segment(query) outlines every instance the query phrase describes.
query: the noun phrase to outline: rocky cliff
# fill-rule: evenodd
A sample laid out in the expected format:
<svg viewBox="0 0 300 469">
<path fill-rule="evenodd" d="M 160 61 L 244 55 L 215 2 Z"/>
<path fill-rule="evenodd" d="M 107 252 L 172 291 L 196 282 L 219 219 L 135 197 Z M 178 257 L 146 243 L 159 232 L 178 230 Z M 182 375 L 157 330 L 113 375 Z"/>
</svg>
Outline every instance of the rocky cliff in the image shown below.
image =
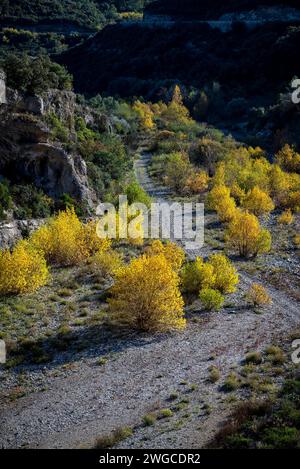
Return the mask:
<svg viewBox="0 0 300 469">
<path fill-rule="evenodd" d="M 85 162 L 79 155 L 69 153 L 57 142 L 52 141 L 50 131 L 43 118 L 46 113 L 53 112 L 58 116 L 63 115 L 67 119 L 74 115 L 75 101 L 75 95 L 71 92 L 50 90 L 43 96 L 23 96 L 15 91 L 9 89 L 5 90 L 4 81 L 2 80 L 1 90 L 0 121 L 0 175 L 4 176 L 13 181 L 17 178 L 23 178 L 41 188 L 51 197 L 57 198 L 66 193 L 77 200 L 83 202 L 91 208 L 94 202 L 94 196 L 89 187 Z"/>
<path fill-rule="evenodd" d="M 88 183 L 86 164 L 80 155 L 67 151 L 58 141 L 54 141 L 45 117 L 51 113 L 65 120 L 74 120 L 75 104 L 75 93 L 64 91 L 50 90 L 42 96 L 26 96 L 6 87 L 4 73 L 0 70 L 0 180 L 5 177 L 12 183 L 26 182 L 35 186 L 54 199 L 59 199 L 62 195 L 67 194 L 85 206 L 91 212 L 96 202 L 96 198 Z M 8 217 L 7 221 L 0 224 L 0 247 L 7 247 L 20 237 L 24 231 L 33 229 L 38 221 L 16 221 Z"/>
</svg>

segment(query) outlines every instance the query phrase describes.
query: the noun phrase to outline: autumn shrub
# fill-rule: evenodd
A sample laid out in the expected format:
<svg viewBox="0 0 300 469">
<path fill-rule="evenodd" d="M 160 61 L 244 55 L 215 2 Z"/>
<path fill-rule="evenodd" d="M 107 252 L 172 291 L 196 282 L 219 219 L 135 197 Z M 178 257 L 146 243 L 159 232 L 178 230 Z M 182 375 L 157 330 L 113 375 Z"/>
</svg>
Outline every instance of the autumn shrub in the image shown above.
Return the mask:
<svg viewBox="0 0 300 469">
<path fill-rule="evenodd" d="M 111 249 L 104 251 L 100 250 L 95 253 L 89 260 L 89 265 L 92 272 L 102 277 L 112 276 L 112 278 L 123 265 L 123 259 L 121 255 L 117 252 Z"/>
<path fill-rule="evenodd" d="M 205 288 L 200 291 L 199 296 L 201 302 L 205 310 L 211 311 L 213 310 L 217 311 L 221 309 L 224 303 L 224 298 L 222 294 L 217 290 L 209 288 Z"/>
<path fill-rule="evenodd" d="M 300 172 L 300 154 L 295 151 L 290 145 L 287 144 L 283 146 L 283 148 L 276 154 L 275 158 L 277 163 L 285 170 L 291 172 Z"/>
<path fill-rule="evenodd" d="M 203 258 L 199 257 L 194 261 L 187 263 L 183 268 L 181 274 L 181 278 L 182 288 L 185 293 L 193 293 L 198 294 L 201 289 L 208 288 L 212 288 L 215 282 L 215 276 L 213 266 L 209 264 L 204 262 Z"/>
<path fill-rule="evenodd" d="M 300 248 L 300 234 L 297 234 L 294 238 L 294 242 L 297 248 Z"/>
<path fill-rule="evenodd" d="M 292 212 L 296 212 L 296 213 L 300 212 L 300 190 L 296 190 L 298 191 L 290 191 L 290 192 L 287 199 L 286 205 L 294 211 Z"/>
<path fill-rule="evenodd" d="M 234 293 L 236 290 L 236 286 L 239 281 L 239 277 L 236 269 L 234 266 L 226 256 L 222 254 L 214 254 L 209 257 L 208 262 L 213 268 L 214 277 L 213 288 L 219 291 L 224 294 Z"/>
<path fill-rule="evenodd" d="M 261 285 L 256 283 L 253 283 L 249 289 L 246 294 L 246 298 L 248 302 L 254 306 L 266 306 L 271 304 L 272 300 L 266 289 Z"/>
<path fill-rule="evenodd" d="M 256 186 L 248 192 L 245 197 L 243 201 L 243 207 L 253 213 L 257 216 L 269 213 L 274 210 L 275 206 L 270 196 L 265 192 L 258 187 Z"/>
<path fill-rule="evenodd" d="M 208 174 L 204 171 L 199 171 L 190 175 L 187 179 L 185 183 L 184 191 L 188 194 L 199 194 L 205 191 L 208 187 L 209 178 Z"/>
<path fill-rule="evenodd" d="M 0 251 L 0 295 L 11 294 L 16 294 L 33 292 L 43 285 L 45 285 L 49 277 L 49 274 L 45 259 L 42 253 L 32 246 L 28 241 L 23 240 L 18 242 L 14 249 L 10 252 L 10 250 Z"/>
<path fill-rule="evenodd" d="M 225 186 L 214 186 L 208 196 L 207 202 L 209 208 L 216 211 L 218 215 L 221 222 L 227 222 L 231 221 L 234 217 L 236 212 L 236 204 L 234 199 L 230 195 L 230 189 Z"/>
<path fill-rule="evenodd" d="M 132 260 L 130 264 L 120 269 L 116 275 L 116 281 L 111 290 L 111 297 L 109 300 L 109 307 L 111 320 L 113 324 L 124 326 L 144 331 L 166 331 L 174 329 L 183 329 L 186 322 L 184 318 L 183 301 L 179 289 L 179 278 L 177 273 L 173 270 L 163 254 L 159 254 L 151 256 L 144 255 L 136 259 Z"/>
<path fill-rule="evenodd" d="M 183 291 L 187 293 L 194 293 L 198 294 L 200 290 L 208 288 L 217 290 L 224 294 L 234 292 L 239 281 L 239 277 L 235 268 L 227 257 L 222 254 L 212 254 L 206 263 L 200 256 L 193 262 L 187 263 L 183 268 L 181 273 L 182 285 Z"/>
<path fill-rule="evenodd" d="M 145 253 L 149 256 L 162 254 L 170 264 L 173 269 L 178 272 L 182 266 L 185 258 L 185 254 L 183 249 L 179 247 L 176 243 L 168 242 L 164 244 L 159 240 L 155 240 L 146 248 Z"/>
<path fill-rule="evenodd" d="M 106 215 L 97 226 L 97 231 L 100 238 L 107 239 L 112 239 L 117 242 L 120 242 L 138 246 L 144 245 L 144 229 L 143 225 L 144 217 L 142 212 L 137 212 L 133 215 L 129 215 L 123 219 L 119 212 L 114 213 L 112 212 Z"/>
<path fill-rule="evenodd" d="M 110 246 L 110 241 L 107 239 L 100 239 L 97 234 L 95 222 L 84 224 L 78 218 L 73 208 L 71 208 L 50 219 L 46 224 L 33 233 L 31 237 L 31 243 L 42 252 L 49 263 L 65 266 L 70 265 L 77 265 L 87 260 L 92 255 L 98 251 L 106 251 Z"/>
<path fill-rule="evenodd" d="M 174 152 L 169 155 L 164 169 L 165 176 L 164 181 L 166 185 L 179 194 L 183 193 L 186 185 L 186 182 L 192 173 L 193 169 L 191 165 L 187 154 L 183 152 Z"/>
<path fill-rule="evenodd" d="M 269 252 L 271 245 L 271 235 L 268 230 L 261 228 L 259 221 L 255 215 L 237 210 L 236 215 L 229 225 L 225 233 L 226 244 L 228 248 L 236 252 L 241 256 L 246 258 L 253 257 L 263 253 Z"/>
<path fill-rule="evenodd" d="M 284 225 L 288 225 L 292 224 L 294 220 L 294 216 L 291 210 L 292 209 L 288 209 L 283 212 L 282 213 L 277 219 L 278 224 Z"/>
</svg>

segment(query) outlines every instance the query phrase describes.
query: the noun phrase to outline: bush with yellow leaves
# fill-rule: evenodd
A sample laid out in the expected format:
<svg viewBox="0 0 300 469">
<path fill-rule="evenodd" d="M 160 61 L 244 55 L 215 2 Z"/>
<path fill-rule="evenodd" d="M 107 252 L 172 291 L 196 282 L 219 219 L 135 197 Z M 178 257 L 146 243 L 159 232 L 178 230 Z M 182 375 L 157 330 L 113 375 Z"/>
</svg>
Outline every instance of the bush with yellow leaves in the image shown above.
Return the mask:
<svg viewBox="0 0 300 469">
<path fill-rule="evenodd" d="M 199 194 L 203 192 L 208 189 L 209 178 L 208 174 L 204 171 L 199 171 L 190 175 L 187 179 L 185 183 L 184 192 L 188 194 Z"/>
<path fill-rule="evenodd" d="M 300 234 L 297 234 L 294 238 L 294 242 L 295 244 L 298 249 L 300 248 Z"/>
<path fill-rule="evenodd" d="M 295 151 L 290 145 L 287 144 L 283 146 L 283 147 L 277 154 L 275 157 L 276 158 L 276 162 L 285 170 L 291 172 L 300 172 L 300 154 Z"/>
<path fill-rule="evenodd" d="M 183 329 L 186 324 L 183 308 L 184 303 L 179 290 L 179 276 L 173 269 L 163 254 L 156 255 L 144 255 L 131 261 L 129 265 L 125 266 L 116 273 L 116 281 L 111 290 L 111 297 L 109 300 L 109 306 L 110 316 L 112 323 L 144 331 L 167 331 L 175 329 Z"/>
<path fill-rule="evenodd" d="M 18 242 L 12 252 L 8 250 L 0 251 L 0 295 L 27 293 L 33 292 L 42 286 L 45 285 L 49 277 L 48 267 L 47 269 L 46 261 L 41 252 L 34 248 L 28 241 L 23 240 Z"/>
<path fill-rule="evenodd" d="M 229 225 L 225 233 L 225 238 L 228 248 L 238 253 L 240 256 L 248 258 L 252 256 L 254 257 L 260 254 L 269 252 L 271 248 L 271 243 L 272 241 L 270 232 L 268 230 L 261 228 L 259 221 L 255 215 L 250 213 L 237 210 L 236 215 Z"/>
<path fill-rule="evenodd" d="M 274 210 L 275 206 L 270 196 L 265 192 L 256 186 L 249 191 L 243 201 L 243 207 L 253 213 L 257 216 L 269 213 Z"/>
<path fill-rule="evenodd" d="M 124 217 L 118 212 L 111 212 L 105 215 L 105 218 L 101 220 L 101 224 L 98 224 L 97 227 L 98 235 L 105 240 L 112 239 L 115 241 L 133 245 L 140 246 L 144 244 L 144 226 L 143 228 L 144 217 L 143 213 L 137 211 L 134 215 L 128 214 Z"/>
<path fill-rule="evenodd" d="M 111 249 L 105 251 L 99 251 L 90 258 L 88 262 L 90 267 L 91 271 L 98 276 L 105 278 L 109 276 L 113 278 L 120 268 L 124 265 L 123 258 L 119 253 Z"/>
<path fill-rule="evenodd" d="M 271 304 L 272 300 L 266 289 L 261 285 L 256 283 L 253 283 L 245 295 L 248 302 L 254 306 L 266 306 Z"/>
<path fill-rule="evenodd" d="M 149 256 L 157 255 L 162 254 L 170 264 L 173 270 L 177 272 L 180 270 L 185 259 L 185 254 L 183 249 L 179 247 L 176 243 L 168 242 L 164 244 L 159 240 L 155 240 L 146 248 L 145 253 Z"/>
<path fill-rule="evenodd" d="M 228 258 L 222 254 L 214 254 L 209 257 L 208 262 L 204 262 L 203 258 L 199 257 L 193 262 L 186 264 L 182 270 L 181 275 L 183 290 L 187 293 L 194 293 L 198 294 L 200 290 L 207 288 L 217 290 L 221 293 L 226 294 L 232 293 L 236 291 L 236 286 L 239 281 L 239 277 L 235 268 Z"/>
<path fill-rule="evenodd" d="M 73 208 L 71 208 L 50 219 L 47 223 L 32 234 L 31 239 L 32 245 L 42 252 L 49 263 L 65 266 L 82 264 L 85 261 L 92 255 L 98 251 L 104 251 L 108 249 L 111 243 L 108 239 L 100 239 L 97 234 L 96 229 L 96 224 L 92 222 L 84 224 L 79 220 Z"/>
<path fill-rule="evenodd" d="M 187 263 L 183 268 L 181 274 L 181 278 L 182 288 L 184 292 L 189 293 L 193 293 L 198 294 L 201 289 L 206 288 L 212 288 L 215 282 L 216 277 L 214 271 L 213 266 L 208 263 L 204 262 L 203 258 L 197 257 L 195 261 Z"/>
<path fill-rule="evenodd" d="M 236 287 L 239 282 L 239 276 L 235 267 L 225 255 L 221 254 L 213 254 L 209 257 L 208 262 L 213 268 L 215 279 L 213 285 L 214 288 L 224 294 L 234 293 L 236 291 Z"/>
<path fill-rule="evenodd" d="M 208 195 L 207 202 L 210 209 L 216 211 L 219 217 L 221 222 L 229 222 L 234 218 L 236 210 L 236 204 L 234 199 L 230 195 L 230 190 L 228 187 L 220 185 L 222 186 L 214 186 Z"/>
<path fill-rule="evenodd" d="M 293 223 L 294 219 L 293 213 L 292 213 L 291 209 L 288 209 L 284 211 L 277 219 L 278 224 L 286 225 L 290 225 Z"/>
<path fill-rule="evenodd" d="M 205 288 L 200 291 L 199 296 L 201 302 L 204 308 L 205 309 L 209 311 L 217 311 L 221 309 L 224 303 L 224 298 L 220 291 L 213 289 L 209 288 Z"/>
</svg>

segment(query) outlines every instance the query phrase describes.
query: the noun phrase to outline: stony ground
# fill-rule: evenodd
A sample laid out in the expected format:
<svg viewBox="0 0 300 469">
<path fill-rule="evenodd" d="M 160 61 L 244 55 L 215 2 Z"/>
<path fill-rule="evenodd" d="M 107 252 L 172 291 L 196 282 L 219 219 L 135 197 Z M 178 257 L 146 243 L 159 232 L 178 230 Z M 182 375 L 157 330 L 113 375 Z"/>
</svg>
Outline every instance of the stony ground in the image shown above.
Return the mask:
<svg viewBox="0 0 300 469">
<path fill-rule="evenodd" d="M 90 447 L 117 428 L 129 427 L 134 429 L 133 435 L 118 445 L 124 448 L 198 448 L 205 447 L 227 417 L 237 399 L 247 399 L 253 391 L 263 397 L 280 383 L 281 373 L 275 373 L 267 380 L 260 374 L 255 389 L 245 386 L 232 393 L 224 393 L 222 386 L 230 371 L 239 373 L 246 354 L 250 351 L 262 351 L 269 345 L 277 342 L 300 325 L 300 308 L 296 297 L 284 285 L 268 281 L 268 274 L 272 268 L 286 272 L 290 264 L 294 284 L 299 286 L 299 263 L 295 253 L 290 253 L 283 266 L 280 254 L 274 251 L 268 261 L 262 260 L 256 264 L 237 262 L 241 281 L 237 292 L 228 299 L 223 310 L 218 313 L 203 313 L 197 301 L 187 308 L 188 328 L 182 333 L 152 335 L 114 332 L 99 324 L 97 333 L 89 348 L 75 353 L 61 352 L 51 364 L 37 365 L 23 369 L 13 368 L 1 372 L 0 388 L 3 392 L 1 410 L 0 446 L 7 448 L 33 447 L 38 448 L 69 448 Z M 255 311 L 246 305 L 243 294 L 256 279 L 267 285 L 273 300 L 272 306 L 262 311 Z M 171 200 L 167 190 L 155 186 L 147 174 L 148 154 L 142 153 L 140 159 L 136 164 L 136 173 L 141 184 L 156 199 Z M 191 258 L 197 255 L 206 255 L 222 246 L 220 229 L 207 218 L 207 241 L 202 251 L 188 253 Z M 220 370 L 220 378 L 215 384 L 209 380 L 211 364 Z M 21 384 L 25 393 L 12 400 L 10 393 Z M 161 416 L 156 422 L 145 426 L 144 416 Z M 161 413 L 161 409 L 171 409 L 168 414 Z M 281 262 L 280 267 L 276 267 L 276 262 Z"/>
</svg>

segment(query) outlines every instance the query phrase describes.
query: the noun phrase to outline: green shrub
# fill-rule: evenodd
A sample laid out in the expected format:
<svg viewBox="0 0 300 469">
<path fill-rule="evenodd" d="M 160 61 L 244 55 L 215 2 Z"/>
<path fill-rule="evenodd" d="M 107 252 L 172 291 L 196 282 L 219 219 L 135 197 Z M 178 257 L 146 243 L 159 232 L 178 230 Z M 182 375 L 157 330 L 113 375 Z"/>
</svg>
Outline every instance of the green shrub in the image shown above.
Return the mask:
<svg viewBox="0 0 300 469">
<path fill-rule="evenodd" d="M 204 309 L 210 311 L 214 310 L 217 311 L 221 309 L 224 303 L 224 298 L 222 294 L 217 290 L 216 290 L 209 288 L 205 288 L 200 291 L 199 297 Z"/>
<path fill-rule="evenodd" d="M 231 372 L 227 377 L 224 383 L 223 388 L 224 391 L 229 392 L 233 391 L 239 388 L 240 385 L 238 377 L 235 372 Z"/>
<path fill-rule="evenodd" d="M 262 358 L 261 353 L 257 352 L 250 352 L 252 353 L 248 353 L 245 358 L 245 363 L 248 364 L 258 364 L 262 363 Z"/>
<path fill-rule="evenodd" d="M 220 378 L 220 373 L 219 369 L 215 366 L 214 365 L 209 368 L 209 381 L 212 383 L 216 383 Z"/>
</svg>

